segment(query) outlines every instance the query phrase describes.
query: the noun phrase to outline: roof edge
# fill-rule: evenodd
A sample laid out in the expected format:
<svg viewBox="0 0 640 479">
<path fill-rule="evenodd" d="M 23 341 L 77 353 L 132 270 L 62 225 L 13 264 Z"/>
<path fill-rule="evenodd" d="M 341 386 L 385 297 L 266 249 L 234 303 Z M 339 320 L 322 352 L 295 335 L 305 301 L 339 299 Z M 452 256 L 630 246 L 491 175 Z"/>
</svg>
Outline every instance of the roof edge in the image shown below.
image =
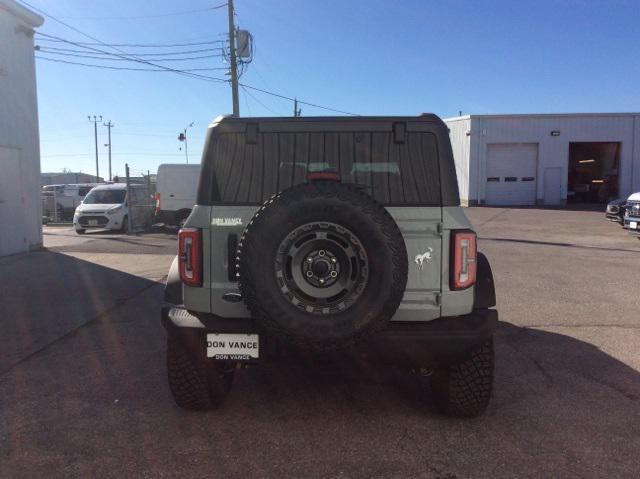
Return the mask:
<svg viewBox="0 0 640 479">
<path fill-rule="evenodd" d="M 631 117 L 640 116 L 640 112 L 602 112 L 598 113 L 594 112 L 586 112 L 582 113 L 525 113 L 503 114 L 473 114 L 464 116 L 447 118 L 442 120 L 446 122 L 460 121 L 458 120 L 477 118 L 495 118 L 499 119 L 516 117 L 519 118 L 542 118 L 565 117 Z"/>
<path fill-rule="evenodd" d="M 36 13 L 13 0 L 0 0 L 0 9 L 8 11 L 10 13 L 26 24 L 33 28 L 40 27 L 44 22 L 44 18 Z"/>
</svg>

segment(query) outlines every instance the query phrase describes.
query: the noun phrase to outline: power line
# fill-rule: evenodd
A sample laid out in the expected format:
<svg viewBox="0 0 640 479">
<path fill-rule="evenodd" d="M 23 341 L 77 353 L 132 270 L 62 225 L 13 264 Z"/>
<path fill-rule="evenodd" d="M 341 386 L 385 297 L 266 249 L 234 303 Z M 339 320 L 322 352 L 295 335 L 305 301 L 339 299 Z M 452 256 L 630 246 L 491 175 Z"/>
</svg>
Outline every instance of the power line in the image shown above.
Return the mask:
<svg viewBox="0 0 640 479">
<path fill-rule="evenodd" d="M 213 52 L 221 52 L 223 50 L 220 46 L 215 48 L 208 48 L 192 50 L 148 53 L 128 52 L 126 54 L 138 57 L 142 57 L 176 55 L 182 55 L 202 53 Z M 78 50 L 80 49 L 74 49 L 54 47 L 47 45 L 38 45 L 35 49 L 44 51 L 45 50 L 55 52 L 84 54 L 89 53 L 95 53 L 86 49 Z M 111 51 L 100 55 L 111 56 L 115 56 Z M 222 57 L 222 53 L 218 54 Z"/>
<path fill-rule="evenodd" d="M 127 59 L 134 62 L 146 64 L 163 70 L 168 71 L 206 81 L 222 82 L 227 83 L 226 79 L 212 77 L 204 75 L 192 73 L 187 71 L 168 67 L 153 63 L 153 62 L 135 57 L 129 56 L 124 52 L 113 47 L 111 47 L 124 54 L 113 54 L 120 58 Z M 75 42 L 51 35 L 41 33 L 41 34 L 51 38 L 59 39 L 72 45 L 80 46 Z M 93 47 L 84 47 L 90 50 L 105 54 L 110 53 Z M 116 69 L 120 69 L 115 67 L 114 67 Z"/>
<path fill-rule="evenodd" d="M 218 44 L 224 43 L 224 40 L 212 40 L 214 41 L 194 42 L 173 43 L 165 44 L 153 44 L 109 43 L 81 42 L 76 42 L 80 45 L 85 46 L 98 46 L 121 47 L 144 48 L 168 48 L 172 47 L 195 46 Z M 63 43 L 66 41 L 48 38 L 41 38 L 39 41 L 58 43 Z M 40 32 L 34 32 L 38 35 L 42 35 Z"/>
<path fill-rule="evenodd" d="M 125 54 L 127 53 L 115 47 L 110 47 L 99 39 L 84 32 L 64 22 L 49 14 L 43 10 L 28 3 L 23 0 L 17 0 L 23 5 L 43 15 L 92 40 L 100 43 L 112 49 Z M 141 63 L 145 63 L 151 66 L 164 69 L 168 71 L 172 71 L 178 74 L 195 78 L 207 79 L 205 81 L 212 81 L 227 82 L 227 79 L 216 79 L 212 77 L 208 77 L 194 73 L 186 72 L 156 64 L 142 59 L 137 59 L 133 58 L 133 60 Z M 46 37 L 65 41 L 67 43 L 74 44 L 73 42 L 51 35 L 41 33 L 39 34 Z M 104 51 L 96 49 L 92 47 L 86 47 L 86 48 L 95 50 L 99 52 L 105 53 Z M 77 47 L 81 45 L 75 44 Z"/>
<path fill-rule="evenodd" d="M 59 59 L 50 58 L 38 55 L 34 58 L 41 60 L 72 65 L 95 68 L 114 70 L 129 71 L 159 72 L 172 72 L 169 70 L 164 69 L 144 68 L 120 67 L 115 66 L 88 64 L 79 62 L 75 62 Z M 227 70 L 226 66 L 217 68 L 211 67 L 213 68 L 197 68 L 183 69 L 180 71 L 186 72 L 209 71 L 214 71 Z"/>
<path fill-rule="evenodd" d="M 97 38 L 90 35 L 80 30 L 36 7 L 23 0 L 17 0 L 22 4 L 31 9 L 51 19 L 84 36 L 105 46 L 120 52 L 120 58 L 126 58 L 127 53 L 103 42 Z M 152 63 L 152 62 L 134 57 L 130 57 L 131 60 L 185 76 L 198 79 L 205 81 L 220 82 L 227 83 L 229 80 L 190 72 Z M 359 116 L 357 114 L 308 102 L 298 99 L 298 103 L 324 110 L 354 116 Z M 238 85 L 256 91 L 293 102 L 296 99 L 238 82 Z M 40 33 L 40 35 L 50 38 L 59 40 L 82 48 L 80 44 L 51 35 Z M 92 47 L 84 47 L 101 53 L 109 53 Z"/>
<path fill-rule="evenodd" d="M 101 56 L 77 54 L 73 53 L 67 53 L 51 51 L 47 49 L 38 49 L 40 52 L 52 55 L 80 58 L 95 59 L 106 61 L 133 61 L 128 58 L 109 58 Z M 222 56 L 217 54 L 213 54 L 211 55 L 201 55 L 189 57 L 165 58 L 154 58 L 153 62 L 166 62 L 183 61 L 204 59 L 211 58 L 218 58 Z"/>
<path fill-rule="evenodd" d="M 246 94 L 259 104 L 272 113 L 277 116 L 281 116 L 282 115 L 276 112 L 261 101 L 255 96 L 243 85 L 241 87 Z"/>
<path fill-rule="evenodd" d="M 139 19 L 143 19 L 158 18 L 189 14 L 206 12 L 222 8 L 228 5 L 225 3 L 217 6 L 193 10 L 182 11 L 169 13 L 146 15 L 124 16 L 98 17 L 60 17 L 71 20 L 116 20 Z"/>
<path fill-rule="evenodd" d="M 304 101 L 298 99 L 297 102 L 300 104 L 304 104 L 312 107 L 334 112 L 348 115 L 353 116 L 359 116 L 358 114 L 349 112 L 320 105 Z M 296 101 L 296 99 L 290 97 L 266 90 L 255 87 L 245 84 L 239 83 L 240 86 L 246 88 L 279 98 L 291 101 Z"/>
</svg>

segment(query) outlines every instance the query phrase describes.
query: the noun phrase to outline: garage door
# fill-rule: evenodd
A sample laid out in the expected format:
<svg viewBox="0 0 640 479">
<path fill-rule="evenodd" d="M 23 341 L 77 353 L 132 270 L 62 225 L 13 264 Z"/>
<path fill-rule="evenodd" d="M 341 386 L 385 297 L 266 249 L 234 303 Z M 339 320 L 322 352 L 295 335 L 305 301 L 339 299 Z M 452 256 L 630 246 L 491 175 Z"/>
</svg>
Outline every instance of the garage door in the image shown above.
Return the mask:
<svg viewBox="0 0 640 479">
<path fill-rule="evenodd" d="M 534 143 L 519 144 L 488 144 L 486 194 L 486 205 L 535 205 L 536 199 L 536 187 L 538 144 Z"/>
</svg>

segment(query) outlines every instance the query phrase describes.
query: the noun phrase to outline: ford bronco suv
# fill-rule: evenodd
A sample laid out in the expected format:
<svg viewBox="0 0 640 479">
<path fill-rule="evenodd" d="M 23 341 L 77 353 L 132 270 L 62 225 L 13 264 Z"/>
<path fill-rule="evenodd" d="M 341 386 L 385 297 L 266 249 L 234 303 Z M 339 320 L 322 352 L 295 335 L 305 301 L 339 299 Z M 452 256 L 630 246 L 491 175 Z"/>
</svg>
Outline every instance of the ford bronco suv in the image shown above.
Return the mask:
<svg viewBox="0 0 640 479">
<path fill-rule="evenodd" d="M 168 274 L 161 320 L 167 331 L 167 365 L 170 390 L 179 407 L 200 410 L 218 407 L 229 392 L 235 369 L 290 354 L 320 355 L 335 354 L 383 362 L 429 375 L 435 404 L 448 416 L 475 417 L 485 411 L 491 395 L 494 366 L 493 333 L 497 324 L 493 278 L 487 258 L 476 251 L 476 236 L 460 205 L 455 168 L 447 127 L 435 114 L 416 117 L 218 118 L 209 127 L 202 160 L 196 205 L 178 236 L 179 253 Z"/>
</svg>

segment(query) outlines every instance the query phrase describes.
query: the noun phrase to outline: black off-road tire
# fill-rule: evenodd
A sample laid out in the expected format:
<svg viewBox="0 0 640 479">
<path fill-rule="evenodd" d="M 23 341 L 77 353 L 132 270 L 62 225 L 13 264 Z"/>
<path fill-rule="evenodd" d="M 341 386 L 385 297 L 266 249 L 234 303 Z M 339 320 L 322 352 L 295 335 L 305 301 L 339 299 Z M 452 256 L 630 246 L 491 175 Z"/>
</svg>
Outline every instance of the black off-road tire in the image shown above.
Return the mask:
<svg viewBox="0 0 640 479">
<path fill-rule="evenodd" d="M 489 339 L 483 344 L 472 351 L 466 359 L 452 364 L 436 368 L 431 379 L 432 392 L 438 409 L 445 414 L 452 417 L 469 418 L 480 416 L 486 409 L 490 401 L 492 391 L 494 372 L 494 356 L 493 339 Z"/>
<path fill-rule="evenodd" d="M 239 242 L 238 255 L 239 288 L 243 299 L 252 315 L 267 331 L 288 343 L 302 347 L 328 351 L 348 347 L 385 327 L 400 305 L 407 282 L 408 264 L 405 242 L 397 225 L 387 210 L 362 191 L 334 181 L 318 181 L 298 185 L 283 191 L 266 202 L 249 223 Z M 313 306 L 314 297 L 307 302 L 299 303 L 297 298 L 293 299 L 295 288 L 287 291 L 283 288 L 284 276 L 277 278 L 276 258 L 282 258 L 283 244 L 298 231 L 304 231 L 310 224 L 314 228 L 343 228 L 347 230 L 346 237 L 357 239 L 355 243 L 343 241 L 347 250 L 354 243 L 358 251 L 366 253 L 366 261 L 362 260 L 363 268 L 367 270 L 368 277 L 352 289 L 358 293 L 343 293 L 350 298 L 338 306 Z M 348 282 L 350 275 L 344 272 L 357 270 L 353 258 L 340 273 Z M 307 308 L 316 308 L 311 313 Z"/>
<path fill-rule="evenodd" d="M 214 409 L 220 406 L 230 391 L 233 378 L 233 371 L 224 371 L 221 364 L 195 357 L 190 353 L 181 341 L 169 335 L 167 339 L 167 368 L 169 387 L 176 404 L 180 407 L 187 410 L 200 411 Z"/>
</svg>

